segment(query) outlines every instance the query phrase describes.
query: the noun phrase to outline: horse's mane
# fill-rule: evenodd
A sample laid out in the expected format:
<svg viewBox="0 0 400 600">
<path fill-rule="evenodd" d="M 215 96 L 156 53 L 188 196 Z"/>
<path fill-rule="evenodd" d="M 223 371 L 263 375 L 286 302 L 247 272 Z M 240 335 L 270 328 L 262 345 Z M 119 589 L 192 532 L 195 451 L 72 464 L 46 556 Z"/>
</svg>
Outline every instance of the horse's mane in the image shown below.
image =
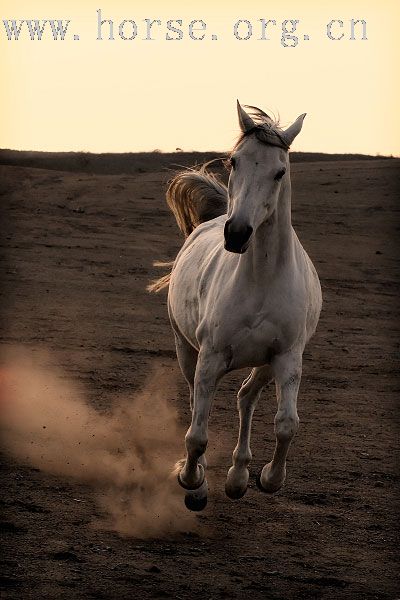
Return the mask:
<svg viewBox="0 0 400 600">
<path fill-rule="evenodd" d="M 246 105 L 246 109 L 248 109 L 248 113 L 254 122 L 255 126 L 247 131 L 241 133 L 233 149 L 233 151 L 237 149 L 240 144 L 250 135 L 254 133 L 258 140 L 263 143 L 282 147 L 283 149 L 288 150 L 289 146 L 285 139 L 284 132 L 280 127 L 279 118 L 272 118 L 260 108 Z"/>
<path fill-rule="evenodd" d="M 279 128 L 280 124 L 279 119 L 279 114 L 278 117 L 272 117 L 270 116 L 262 110 L 260 108 L 248 105 L 245 105 L 245 108 L 250 110 L 247 111 L 250 116 L 255 123 L 261 125 L 266 125 L 273 128 Z"/>
<path fill-rule="evenodd" d="M 198 167 L 186 168 L 175 175 L 170 182 L 166 194 L 167 203 L 175 217 L 178 226 L 186 238 L 190 235 L 193 230 L 202 223 L 206 222 L 226 213 L 227 209 L 228 193 L 226 185 L 213 173 L 207 170 L 207 166 L 214 161 L 210 161 Z M 171 270 L 167 274 L 148 285 L 147 290 L 151 292 L 158 292 L 169 285 Z M 157 262 L 153 266 L 172 268 L 174 263 L 163 263 Z"/>
</svg>

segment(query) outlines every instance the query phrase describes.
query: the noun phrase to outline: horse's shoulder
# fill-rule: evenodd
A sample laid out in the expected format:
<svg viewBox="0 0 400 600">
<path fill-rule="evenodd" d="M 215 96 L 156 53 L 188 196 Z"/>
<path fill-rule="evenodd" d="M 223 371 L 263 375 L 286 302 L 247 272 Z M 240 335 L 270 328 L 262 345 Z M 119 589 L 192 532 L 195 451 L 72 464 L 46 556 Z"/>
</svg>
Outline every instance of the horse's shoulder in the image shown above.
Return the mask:
<svg viewBox="0 0 400 600">
<path fill-rule="evenodd" d="M 193 236 L 194 239 L 208 232 L 217 230 L 219 231 L 224 225 L 227 218 L 227 214 L 224 214 L 212 219 L 204 222 L 198 225 L 194 230 L 189 237 Z"/>
<path fill-rule="evenodd" d="M 176 257 L 174 264 L 173 271 L 180 265 L 185 264 L 185 270 L 188 266 L 190 271 L 194 269 L 202 270 L 199 265 L 206 263 L 211 252 L 213 254 L 216 248 L 220 244 L 221 238 L 221 228 L 222 230 L 226 219 L 226 214 L 201 224 L 195 228 L 185 241 Z"/>
<path fill-rule="evenodd" d="M 186 239 L 177 256 L 177 259 L 189 249 L 195 246 L 199 246 L 198 242 L 203 242 L 208 244 L 215 233 L 219 234 L 224 225 L 226 219 L 226 215 L 222 215 L 209 221 L 199 224 L 191 233 Z"/>
</svg>

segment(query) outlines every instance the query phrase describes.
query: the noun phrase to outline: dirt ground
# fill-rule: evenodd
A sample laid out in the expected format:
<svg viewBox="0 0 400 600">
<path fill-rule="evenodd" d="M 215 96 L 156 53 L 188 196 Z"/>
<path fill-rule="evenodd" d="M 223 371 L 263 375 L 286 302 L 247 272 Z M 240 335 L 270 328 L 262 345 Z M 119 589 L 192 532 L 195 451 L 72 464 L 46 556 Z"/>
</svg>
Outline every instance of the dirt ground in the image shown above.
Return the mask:
<svg viewBox="0 0 400 600">
<path fill-rule="evenodd" d="M 393 600 L 400 595 L 396 582 L 397 553 L 396 536 L 397 432 L 395 402 L 400 386 L 396 372 L 398 288 L 399 160 L 297 162 L 292 166 L 294 227 L 319 271 L 325 301 L 318 330 L 307 350 L 299 402 L 300 430 L 291 448 L 286 487 L 273 497 L 261 494 L 255 486 L 255 474 L 271 456 L 273 445 L 274 390 L 270 386 L 259 405 L 254 418 L 250 488 L 243 499 L 233 502 L 224 495 L 224 482 L 239 425 L 234 399 L 244 373 L 231 374 L 222 383 L 212 413 L 210 448 L 210 494 L 207 509 L 197 516 L 199 532 L 185 532 L 157 539 L 142 540 L 93 527 L 98 510 L 89 487 L 44 473 L 4 455 L 1 470 L 2 492 L 2 599 L 53 599 L 220 598 Z M 3 219 L 2 230 L 2 348 L 18 343 L 35 351 L 42 346 L 51 350 L 66 374 L 86 387 L 91 402 L 100 410 L 107 410 L 115 393 L 139 390 L 155 360 L 161 361 L 178 379 L 179 393 L 170 400 L 178 407 L 182 424 L 188 425 L 188 394 L 175 359 L 173 340 L 168 321 L 165 295 L 150 296 L 144 286 L 159 272 L 151 265 L 154 259 L 171 260 L 183 241 L 163 199 L 167 174 L 162 170 L 123 175 L 80 173 L 1 165 Z"/>
</svg>

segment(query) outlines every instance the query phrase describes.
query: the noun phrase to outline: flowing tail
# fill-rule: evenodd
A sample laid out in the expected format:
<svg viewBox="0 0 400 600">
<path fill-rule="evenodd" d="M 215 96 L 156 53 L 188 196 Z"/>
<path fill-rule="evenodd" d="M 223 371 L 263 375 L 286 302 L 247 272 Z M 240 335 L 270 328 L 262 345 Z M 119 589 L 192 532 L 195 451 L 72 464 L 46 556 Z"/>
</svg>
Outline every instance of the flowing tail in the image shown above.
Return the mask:
<svg viewBox="0 0 400 600">
<path fill-rule="evenodd" d="M 226 186 L 212 173 L 206 170 L 207 163 L 198 169 L 189 169 L 179 172 L 170 182 L 166 194 L 167 203 L 174 215 L 179 228 L 186 239 L 196 227 L 202 223 L 213 219 L 226 213 L 228 195 Z M 169 285 L 171 271 L 162 277 L 152 282 L 146 289 L 151 292 L 158 292 Z M 170 263 L 155 263 L 156 266 L 172 268 L 174 262 Z"/>
</svg>

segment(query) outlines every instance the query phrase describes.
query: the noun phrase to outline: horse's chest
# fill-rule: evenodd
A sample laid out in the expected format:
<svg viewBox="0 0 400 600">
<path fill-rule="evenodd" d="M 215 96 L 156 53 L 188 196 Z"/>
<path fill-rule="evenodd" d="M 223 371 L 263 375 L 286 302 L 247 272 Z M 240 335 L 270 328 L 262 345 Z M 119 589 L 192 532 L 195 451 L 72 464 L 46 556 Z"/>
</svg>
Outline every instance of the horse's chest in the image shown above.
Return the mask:
<svg viewBox="0 0 400 600">
<path fill-rule="evenodd" d="M 209 338 L 213 348 L 217 352 L 222 352 L 226 357 L 228 369 L 240 368 L 244 366 L 255 366 L 268 363 L 274 355 L 284 351 L 296 334 L 296 327 L 288 320 L 283 317 L 275 307 L 260 306 L 244 302 L 242 304 L 227 306 L 220 306 L 216 305 L 214 311 L 208 315 L 204 329 L 203 334 Z"/>
</svg>

